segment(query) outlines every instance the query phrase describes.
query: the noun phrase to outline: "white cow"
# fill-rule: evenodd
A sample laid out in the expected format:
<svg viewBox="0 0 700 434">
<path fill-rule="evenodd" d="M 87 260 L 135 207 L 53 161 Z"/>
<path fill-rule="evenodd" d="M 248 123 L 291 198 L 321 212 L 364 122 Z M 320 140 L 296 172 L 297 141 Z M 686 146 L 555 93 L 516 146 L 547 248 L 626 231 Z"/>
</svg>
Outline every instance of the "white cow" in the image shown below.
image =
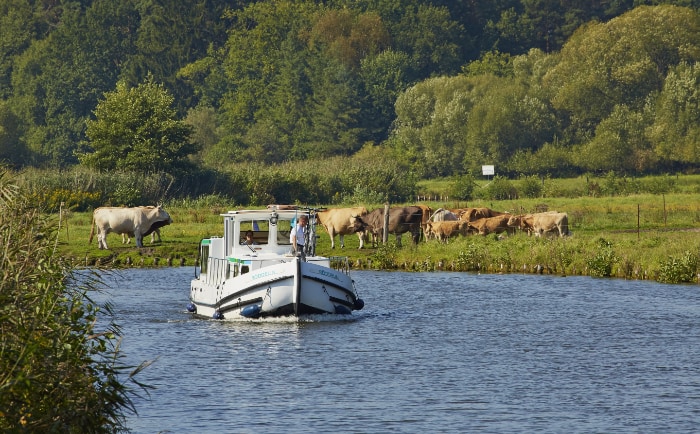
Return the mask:
<svg viewBox="0 0 700 434">
<path fill-rule="evenodd" d="M 90 234 L 90 241 L 91 243 L 95 232 L 95 227 L 97 227 L 98 248 L 103 249 L 109 249 L 106 240 L 107 233 L 114 232 L 120 234 L 132 234 L 136 240 L 137 247 L 143 247 L 143 237 L 150 234 L 161 227 L 172 223 L 172 219 L 168 213 L 159 206 L 155 207 L 118 208 L 112 207 L 103 207 L 95 209 L 93 215 L 93 223 Z"/>
<path fill-rule="evenodd" d="M 335 248 L 334 236 L 339 234 L 341 248 L 344 248 L 344 235 L 348 234 L 357 233 L 359 238 L 359 248 L 362 249 L 364 245 L 364 234 L 362 230 L 358 231 L 355 225 L 355 218 L 359 216 L 363 216 L 367 214 L 367 209 L 364 207 L 356 207 L 352 208 L 333 208 L 318 212 L 317 217 L 319 221 L 324 227 L 330 236 L 331 242 L 331 248 Z"/>
<path fill-rule="evenodd" d="M 533 233 L 539 237 L 549 233 L 555 233 L 562 237 L 570 234 L 568 227 L 568 217 L 567 213 L 562 213 L 554 211 L 512 216 L 507 223 L 511 227 L 526 230 L 528 234 Z"/>
</svg>

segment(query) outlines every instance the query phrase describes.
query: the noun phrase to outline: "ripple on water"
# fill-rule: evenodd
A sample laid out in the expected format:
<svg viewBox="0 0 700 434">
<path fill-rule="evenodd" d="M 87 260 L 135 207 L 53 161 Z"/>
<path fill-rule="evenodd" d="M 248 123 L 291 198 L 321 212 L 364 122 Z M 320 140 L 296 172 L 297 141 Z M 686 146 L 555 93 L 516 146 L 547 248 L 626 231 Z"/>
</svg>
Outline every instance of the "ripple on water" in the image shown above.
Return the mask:
<svg viewBox="0 0 700 434">
<path fill-rule="evenodd" d="M 305 432 L 693 432 L 700 422 L 700 299 L 696 286 L 663 285 L 651 282 L 573 277 L 454 273 L 354 272 L 353 276 L 366 308 L 347 318 L 280 319 L 220 321 L 192 318 L 185 310 L 192 269 L 126 270 L 109 291 L 125 335 L 122 347 L 131 363 L 157 358 L 140 376 L 143 382 L 157 386 L 149 399 L 136 399 L 139 416 L 128 419 L 134 432 Z"/>
</svg>

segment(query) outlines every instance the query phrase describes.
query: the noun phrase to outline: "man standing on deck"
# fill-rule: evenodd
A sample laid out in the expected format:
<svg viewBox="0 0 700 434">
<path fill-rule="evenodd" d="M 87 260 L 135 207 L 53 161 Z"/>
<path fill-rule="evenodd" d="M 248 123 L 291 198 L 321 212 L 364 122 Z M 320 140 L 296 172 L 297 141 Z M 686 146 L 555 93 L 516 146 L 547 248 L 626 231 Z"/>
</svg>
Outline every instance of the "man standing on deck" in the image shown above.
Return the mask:
<svg viewBox="0 0 700 434">
<path fill-rule="evenodd" d="M 306 231 L 306 227 L 308 223 L 308 215 L 302 214 L 299 219 L 297 223 L 290 233 L 290 242 L 292 246 L 292 250 L 295 255 L 300 254 L 304 257 L 305 237 Z"/>
</svg>

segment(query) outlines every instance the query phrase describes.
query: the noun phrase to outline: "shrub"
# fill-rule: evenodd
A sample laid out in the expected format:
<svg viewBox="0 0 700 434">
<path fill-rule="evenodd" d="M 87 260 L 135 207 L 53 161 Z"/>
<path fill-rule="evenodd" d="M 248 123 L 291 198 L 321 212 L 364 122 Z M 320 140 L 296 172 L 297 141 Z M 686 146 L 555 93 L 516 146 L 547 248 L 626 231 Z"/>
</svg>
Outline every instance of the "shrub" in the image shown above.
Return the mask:
<svg viewBox="0 0 700 434">
<path fill-rule="evenodd" d="M 478 243 L 470 242 L 465 250 L 459 252 L 456 259 L 455 264 L 459 270 L 468 271 L 479 271 L 484 265 L 486 257 L 485 251 L 482 246 L 476 244 Z"/>
<path fill-rule="evenodd" d="M 449 196 L 457 200 L 469 200 L 473 199 L 476 183 L 473 175 L 470 172 L 462 176 L 456 177 L 449 192 L 448 191 Z"/>
<path fill-rule="evenodd" d="M 505 177 L 499 176 L 495 176 L 492 181 L 486 188 L 486 190 L 482 192 L 483 199 L 494 200 L 505 200 L 516 199 L 518 196 L 518 192 L 511 182 Z"/>
<path fill-rule="evenodd" d="M 395 264 L 397 255 L 397 244 L 388 242 L 390 243 L 380 244 L 372 256 L 373 266 L 376 269 L 390 269 L 395 268 Z"/>
<path fill-rule="evenodd" d="M 657 279 L 659 282 L 668 283 L 688 283 L 697 281 L 698 265 L 699 264 L 698 255 L 686 250 L 680 258 L 670 257 L 665 261 L 661 263 Z"/>
<path fill-rule="evenodd" d="M 610 277 L 612 273 L 613 265 L 620 260 L 619 259 L 613 249 L 612 243 L 604 239 L 601 238 L 597 240 L 595 253 L 586 260 L 590 275 L 596 277 Z"/>
<path fill-rule="evenodd" d="M 537 198 L 542 196 L 543 188 L 542 181 L 535 176 L 523 177 L 520 183 L 520 187 L 519 191 L 527 198 Z"/>
</svg>

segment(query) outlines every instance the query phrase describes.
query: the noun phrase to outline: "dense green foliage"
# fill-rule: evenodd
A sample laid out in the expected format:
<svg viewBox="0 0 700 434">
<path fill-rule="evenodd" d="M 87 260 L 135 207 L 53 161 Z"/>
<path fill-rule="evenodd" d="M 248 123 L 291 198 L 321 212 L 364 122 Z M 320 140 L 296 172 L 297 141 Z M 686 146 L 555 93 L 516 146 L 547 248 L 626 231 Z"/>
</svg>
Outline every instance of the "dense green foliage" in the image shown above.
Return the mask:
<svg viewBox="0 0 700 434">
<path fill-rule="evenodd" d="M 122 364 L 119 346 L 119 328 L 112 322 L 106 323 L 110 317 L 109 305 L 99 308 L 89 300 L 89 291 L 98 285 L 95 274 L 76 272 L 65 258 L 57 254 L 58 235 L 56 225 L 18 191 L 3 172 L 0 176 L 0 238 L 4 247 L 0 255 L 2 278 L 0 282 L 0 403 L 0 432 L 67 433 L 108 433 L 123 430 L 126 414 L 135 411 L 130 396 L 132 391 L 126 382 L 143 367 L 134 369 Z M 98 315 L 102 325 L 97 327 Z"/>
<path fill-rule="evenodd" d="M 696 171 L 700 158 L 697 141 L 700 40 L 700 1 L 567 2 L 519 0 L 483 0 L 467 2 L 412 0 L 313 1 L 269 0 L 254 2 L 160 0 L 153 2 L 95 0 L 46 2 L 7 0 L 0 7 L 0 158 L 17 167 L 69 168 L 80 163 L 102 170 L 120 169 L 145 173 L 164 172 L 180 181 L 208 171 L 230 174 L 244 162 L 284 167 L 285 162 L 350 157 L 372 146 L 415 179 L 477 174 L 482 164 L 494 164 L 499 176 L 564 176 L 615 171 L 619 176 Z M 250 189 L 243 194 L 256 200 L 261 195 Z M 352 182 L 372 194 L 359 177 Z M 375 193 L 386 196 L 394 194 L 386 188 Z M 160 107 L 144 117 L 146 107 Z"/>
<path fill-rule="evenodd" d="M 95 112 L 95 120 L 87 120 L 88 149 L 79 155 L 79 159 L 85 166 L 106 171 L 117 169 L 145 173 L 161 172 L 176 173 L 185 168 L 188 156 L 195 152 L 195 148 L 190 141 L 190 127 L 183 122 L 176 119 L 172 96 L 161 86 L 152 83 L 149 76 L 147 82 L 135 88 L 128 89 L 124 83 L 118 83 L 116 92 L 106 94 L 104 100 L 99 103 Z"/>
</svg>

